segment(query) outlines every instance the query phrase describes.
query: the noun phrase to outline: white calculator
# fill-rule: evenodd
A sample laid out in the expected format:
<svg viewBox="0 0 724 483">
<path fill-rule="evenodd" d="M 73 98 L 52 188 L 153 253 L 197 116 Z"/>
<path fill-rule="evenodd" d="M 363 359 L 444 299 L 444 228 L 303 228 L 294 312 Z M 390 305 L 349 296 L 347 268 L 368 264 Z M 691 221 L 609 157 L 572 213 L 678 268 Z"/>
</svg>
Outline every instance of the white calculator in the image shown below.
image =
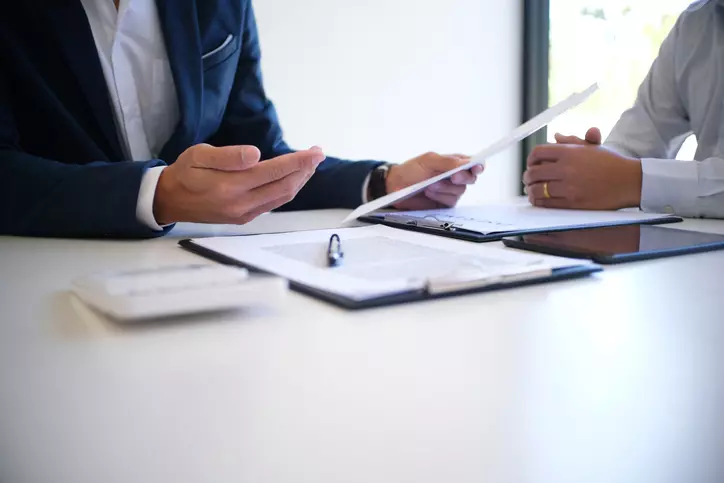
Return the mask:
<svg viewBox="0 0 724 483">
<path fill-rule="evenodd" d="M 242 307 L 278 304 L 288 290 L 288 281 L 278 277 L 251 274 L 246 269 L 225 265 L 193 264 L 149 269 L 102 273 L 79 279 L 72 284 L 72 292 L 85 303 L 106 314 L 121 321 L 131 321 L 226 310 Z"/>
</svg>

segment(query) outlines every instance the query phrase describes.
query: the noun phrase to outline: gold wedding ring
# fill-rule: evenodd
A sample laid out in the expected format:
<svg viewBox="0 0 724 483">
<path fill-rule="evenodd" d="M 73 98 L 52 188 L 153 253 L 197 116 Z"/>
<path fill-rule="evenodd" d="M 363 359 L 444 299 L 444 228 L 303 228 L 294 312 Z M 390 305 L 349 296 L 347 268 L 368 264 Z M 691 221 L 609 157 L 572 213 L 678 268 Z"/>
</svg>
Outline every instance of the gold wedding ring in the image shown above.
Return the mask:
<svg viewBox="0 0 724 483">
<path fill-rule="evenodd" d="M 543 185 L 543 192 L 544 198 L 549 199 L 551 198 L 548 188 L 548 182 L 545 182 Z"/>
</svg>

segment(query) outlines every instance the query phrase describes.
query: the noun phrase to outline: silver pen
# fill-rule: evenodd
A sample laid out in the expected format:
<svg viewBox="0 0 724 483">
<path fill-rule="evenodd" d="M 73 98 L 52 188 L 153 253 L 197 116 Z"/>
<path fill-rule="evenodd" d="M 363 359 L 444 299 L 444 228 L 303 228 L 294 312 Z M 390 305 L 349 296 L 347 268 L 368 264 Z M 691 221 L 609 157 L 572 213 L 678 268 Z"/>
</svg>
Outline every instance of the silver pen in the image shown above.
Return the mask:
<svg viewBox="0 0 724 483">
<path fill-rule="evenodd" d="M 341 245 L 341 240 L 337 234 L 333 234 L 330 238 L 327 253 L 327 259 L 328 267 L 336 267 L 341 265 L 343 260 L 344 256 Z"/>
</svg>

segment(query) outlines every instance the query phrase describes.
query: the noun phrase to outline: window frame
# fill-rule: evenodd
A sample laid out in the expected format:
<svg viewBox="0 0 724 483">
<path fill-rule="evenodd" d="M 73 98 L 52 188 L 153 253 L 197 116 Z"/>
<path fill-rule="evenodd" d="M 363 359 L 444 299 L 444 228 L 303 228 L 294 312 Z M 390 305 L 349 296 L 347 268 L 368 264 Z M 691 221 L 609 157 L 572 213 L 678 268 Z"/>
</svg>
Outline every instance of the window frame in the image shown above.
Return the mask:
<svg viewBox="0 0 724 483">
<path fill-rule="evenodd" d="M 547 109 L 549 102 L 549 76 L 550 36 L 550 0 L 524 0 L 523 11 L 523 44 L 522 89 L 522 106 L 521 121 L 525 122 Z M 545 128 L 524 140 L 521 152 L 521 174 L 525 171 L 527 164 L 527 157 L 534 147 L 547 142 L 547 130 Z M 524 187 L 521 183 L 520 190 L 522 195 Z"/>
</svg>

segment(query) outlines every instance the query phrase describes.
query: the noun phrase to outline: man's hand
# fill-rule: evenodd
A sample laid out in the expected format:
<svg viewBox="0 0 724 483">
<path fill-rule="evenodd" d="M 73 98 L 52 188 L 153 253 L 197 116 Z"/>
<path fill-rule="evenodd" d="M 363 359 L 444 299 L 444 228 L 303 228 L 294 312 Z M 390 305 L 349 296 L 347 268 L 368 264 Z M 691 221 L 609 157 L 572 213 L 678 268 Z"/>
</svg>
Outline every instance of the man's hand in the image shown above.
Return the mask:
<svg viewBox="0 0 724 483">
<path fill-rule="evenodd" d="M 642 169 L 640 160 L 622 156 L 598 146 L 576 143 L 544 145 L 536 147 L 528 158 L 528 168 L 523 177 L 530 202 L 536 206 L 556 208 L 610 210 L 639 206 L 641 201 Z"/>
<path fill-rule="evenodd" d="M 558 144 L 570 144 L 585 145 L 600 146 L 602 143 L 602 135 L 600 129 L 592 126 L 587 132 L 584 140 L 576 136 L 566 136 L 559 133 L 554 134 L 555 139 Z"/>
<path fill-rule="evenodd" d="M 163 171 L 157 185 L 154 203 L 154 215 L 158 223 L 162 225 L 179 222 L 243 224 L 292 200 L 314 173 L 317 167 L 326 157 L 318 147 L 260 162 L 260 151 L 254 146 L 214 147 L 203 143 L 189 148 L 171 165 Z"/>
<path fill-rule="evenodd" d="M 470 157 L 462 155 L 453 155 L 445 156 L 434 153 L 427 153 L 399 165 L 391 166 L 386 181 L 387 192 L 391 193 L 425 180 L 470 162 Z M 414 210 L 429 209 L 454 206 L 466 190 L 467 185 L 473 185 L 483 170 L 483 166 L 478 165 L 469 170 L 458 172 L 450 178 L 431 185 L 422 192 L 410 198 L 401 201 L 394 205 L 395 208 L 405 210 Z"/>
</svg>

